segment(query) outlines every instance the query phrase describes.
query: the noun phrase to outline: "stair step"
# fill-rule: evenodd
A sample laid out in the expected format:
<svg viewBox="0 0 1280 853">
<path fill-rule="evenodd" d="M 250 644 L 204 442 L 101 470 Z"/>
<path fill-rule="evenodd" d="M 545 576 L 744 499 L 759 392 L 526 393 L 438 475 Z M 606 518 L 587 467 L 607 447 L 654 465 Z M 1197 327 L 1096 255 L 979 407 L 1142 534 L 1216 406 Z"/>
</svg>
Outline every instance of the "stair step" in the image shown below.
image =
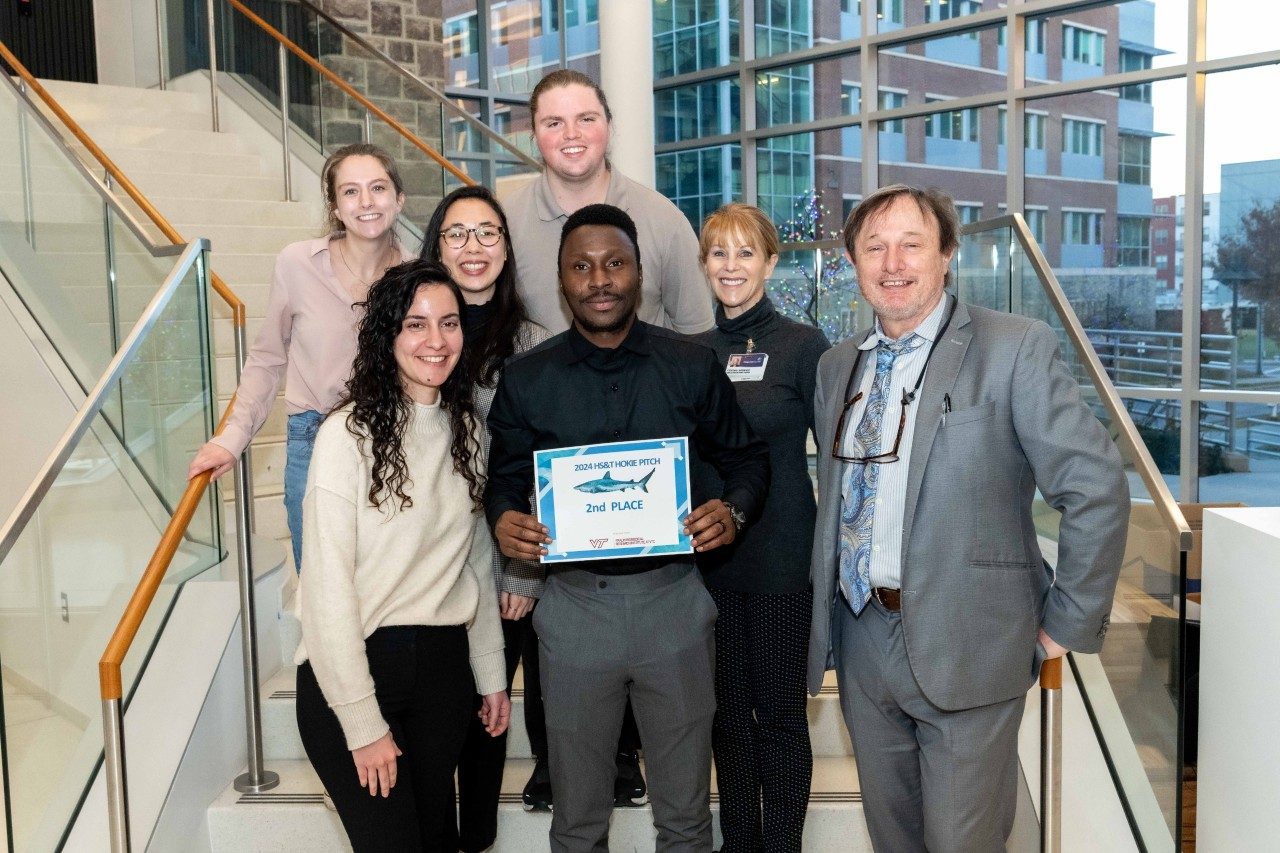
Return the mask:
<svg viewBox="0 0 1280 853">
<path fill-rule="evenodd" d="M 229 786 L 207 810 L 212 853 L 273 851 L 350 850 L 337 815 L 322 804 L 322 787 L 308 761 L 272 761 L 268 767 L 281 775 L 281 786 L 262 794 L 241 794 Z M 815 853 L 836 850 L 860 853 L 872 851 L 864 820 L 860 792 L 853 760 L 847 757 L 817 757 L 815 763 L 803 849 Z M 499 804 L 498 837 L 491 853 L 526 853 L 549 850 L 547 838 L 551 814 L 524 812 L 519 793 L 532 770 L 533 761 L 522 759 L 508 760 Z M 655 844 L 651 807 L 614 809 L 611 822 L 609 845 L 612 850 L 653 851 Z M 720 843 L 718 797 L 713 776 L 711 804 L 716 845 Z"/>
<path fill-rule="evenodd" d="M 108 156 L 131 180 L 138 181 L 138 175 L 146 173 L 154 175 L 165 174 L 181 178 L 191 174 L 217 175 L 232 178 L 268 176 L 260 156 L 253 153 L 222 152 L 206 153 L 182 151 L 165 151 L 161 157 L 153 150 L 120 148 L 107 151 Z M 83 147 L 77 144 L 72 146 L 86 162 L 96 162 Z"/>
<path fill-rule="evenodd" d="M 295 668 L 287 666 L 265 684 L 262 693 L 264 751 L 268 759 L 291 760 L 306 759 L 296 726 Z M 836 688 L 833 683 L 824 687 L 819 696 L 810 698 L 808 702 L 809 731 L 814 755 L 820 757 L 848 757 L 852 755 L 852 747 L 841 714 Z M 518 670 L 512 693 L 512 716 L 508 736 L 507 754 L 509 759 L 533 758 L 524 721 L 524 697 L 522 673 Z M 289 613 L 284 613 L 280 624 L 283 658 L 291 664 L 297 641 L 296 632 L 289 623 L 298 624 Z"/>
<path fill-rule="evenodd" d="M 80 124 L 94 141 L 108 152 L 125 149 L 176 152 L 249 154 L 254 152 L 236 133 L 215 132 L 199 124 L 178 128 L 153 125 L 149 119 L 136 123 L 123 123 L 114 116 L 105 116 L 100 119 L 80 120 Z"/>
<path fill-rule="evenodd" d="M 206 122 L 209 110 L 209 99 L 207 94 L 203 97 L 197 94 L 170 89 L 165 90 L 42 79 L 40 83 L 79 121 L 78 109 L 88 112 L 93 108 L 114 116 L 117 109 L 143 108 L 159 113 L 179 112 L 204 115 Z"/>
</svg>

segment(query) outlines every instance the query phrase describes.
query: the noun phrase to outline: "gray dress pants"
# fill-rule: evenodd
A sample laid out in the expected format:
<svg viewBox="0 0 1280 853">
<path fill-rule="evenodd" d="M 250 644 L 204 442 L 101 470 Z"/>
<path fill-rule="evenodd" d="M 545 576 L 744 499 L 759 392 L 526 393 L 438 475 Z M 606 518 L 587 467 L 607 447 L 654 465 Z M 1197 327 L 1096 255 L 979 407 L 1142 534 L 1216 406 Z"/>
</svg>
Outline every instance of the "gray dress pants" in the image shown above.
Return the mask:
<svg viewBox="0 0 1280 853">
<path fill-rule="evenodd" d="M 944 711 L 928 701 L 914 679 L 905 648 L 900 614 L 888 611 L 874 597 L 856 618 L 841 597 L 837 599 L 833 618 L 839 620 L 836 662 L 843 715 L 850 731 L 862 789 L 865 814 L 874 850 L 896 853 L 1004 853 L 1016 810 L 1017 736 L 1026 696 L 971 709 Z"/>
<path fill-rule="evenodd" d="M 540 644 L 541 677 L 547 721 L 550 772 L 555 801 L 549 842 L 554 853 L 597 853 L 608 850 L 608 823 L 612 811 L 616 747 L 628 693 L 641 734 L 659 851 L 711 851 L 712 835 L 709 797 L 712 723 L 714 714 L 714 639 L 715 605 L 692 564 L 668 564 L 640 574 L 610 577 L 582 569 L 553 569 L 533 617 Z"/>
</svg>

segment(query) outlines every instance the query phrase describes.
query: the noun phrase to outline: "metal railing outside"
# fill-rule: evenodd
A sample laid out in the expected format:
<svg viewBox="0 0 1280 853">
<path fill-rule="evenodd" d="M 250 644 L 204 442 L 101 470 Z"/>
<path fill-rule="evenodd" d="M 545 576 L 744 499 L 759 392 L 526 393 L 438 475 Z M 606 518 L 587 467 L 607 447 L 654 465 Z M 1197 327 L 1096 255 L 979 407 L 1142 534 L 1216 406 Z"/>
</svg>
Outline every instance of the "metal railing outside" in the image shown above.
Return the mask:
<svg viewBox="0 0 1280 853">
<path fill-rule="evenodd" d="M 1068 658 L 1138 844 L 1146 850 L 1176 849 L 1181 843 L 1186 690 L 1186 557 L 1192 546 L 1191 529 L 1147 449 L 1129 412 L 1108 370 L 1021 216 L 1011 215 L 963 227 L 957 265 L 957 290 L 967 302 L 1039 318 L 1049 323 L 1066 343 L 1062 355 L 1081 380 L 1081 392 L 1109 431 L 1125 463 L 1133 498 L 1128 539 L 1108 637 L 1099 656 L 1070 654 Z M 1060 700 L 1051 690 L 1042 697 L 1042 833 L 1060 832 L 1059 801 L 1051 778 L 1060 766 L 1060 734 L 1054 735 Z M 1056 560 L 1058 515 L 1038 497 L 1033 513 L 1047 559 Z M 1135 656 L 1144 662 L 1140 671 L 1134 674 L 1131 662 Z"/>
</svg>

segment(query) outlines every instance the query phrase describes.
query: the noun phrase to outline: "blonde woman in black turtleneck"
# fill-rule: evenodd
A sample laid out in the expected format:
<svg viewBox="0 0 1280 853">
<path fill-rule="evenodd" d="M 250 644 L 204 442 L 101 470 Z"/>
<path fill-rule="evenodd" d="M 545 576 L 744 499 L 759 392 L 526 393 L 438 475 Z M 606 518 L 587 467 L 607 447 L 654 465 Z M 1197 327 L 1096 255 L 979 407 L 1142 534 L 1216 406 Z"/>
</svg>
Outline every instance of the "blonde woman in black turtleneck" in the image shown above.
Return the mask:
<svg viewBox="0 0 1280 853">
<path fill-rule="evenodd" d="M 780 316 L 765 293 L 765 283 L 778 262 L 779 240 L 773 224 L 756 207 L 732 202 L 708 216 L 701 229 L 700 249 L 704 271 L 717 302 L 716 327 L 693 338 L 712 347 L 733 381 L 740 405 L 755 433 L 769 444 L 772 479 L 763 514 L 732 545 L 699 556 L 699 565 L 720 613 L 715 627 L 717 708 L 713 736 L 725 853 L 800 851 L 812 771 L 812 756 L 807 722 L 805 677 L 811 604 L 808 576 L 816 505 L 806 457 L 807 436 L 812 430 L 817 361 L 830 344 L 820 330 Z M 712 494 L 719 494 L 713 470 L 696 474 Z"/>
</svg>

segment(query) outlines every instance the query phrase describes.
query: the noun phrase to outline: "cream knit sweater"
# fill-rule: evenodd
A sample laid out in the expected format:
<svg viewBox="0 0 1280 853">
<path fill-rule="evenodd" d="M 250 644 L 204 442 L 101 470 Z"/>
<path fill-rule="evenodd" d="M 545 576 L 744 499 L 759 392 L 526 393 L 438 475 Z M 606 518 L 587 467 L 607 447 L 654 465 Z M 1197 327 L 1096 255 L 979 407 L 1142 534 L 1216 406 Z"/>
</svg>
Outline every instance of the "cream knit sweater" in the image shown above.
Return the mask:
<svg viewBox="0 0 1280 853">
<path fill-rule="evenodd" d="M 506 688 L 504 646 L 492 569 L 492 544 L 482 513 L 473 512 L 466 481 L 454 471 L 450 453 L 451 427 L 442 407 L 415 404 L 402 443 L 411 479 L 405 490 L 414 504 L 400 511 L 394 499 L 379 509 L 370 505 L 371 459 L 346 427 L 349 408 L 340 409 L 327 418 L 318 431 L 303 505 L 304 555 L 296 606 L 303 632 L 294 663 L 310 662 L 326 700 L 337 716 L 351 750 L 380 739 L 390 728 L 380 713 L 363 641 L 379 627 L 394 625 L 466 625 L 477 692 L 488 695 Z"/>
</svg>

